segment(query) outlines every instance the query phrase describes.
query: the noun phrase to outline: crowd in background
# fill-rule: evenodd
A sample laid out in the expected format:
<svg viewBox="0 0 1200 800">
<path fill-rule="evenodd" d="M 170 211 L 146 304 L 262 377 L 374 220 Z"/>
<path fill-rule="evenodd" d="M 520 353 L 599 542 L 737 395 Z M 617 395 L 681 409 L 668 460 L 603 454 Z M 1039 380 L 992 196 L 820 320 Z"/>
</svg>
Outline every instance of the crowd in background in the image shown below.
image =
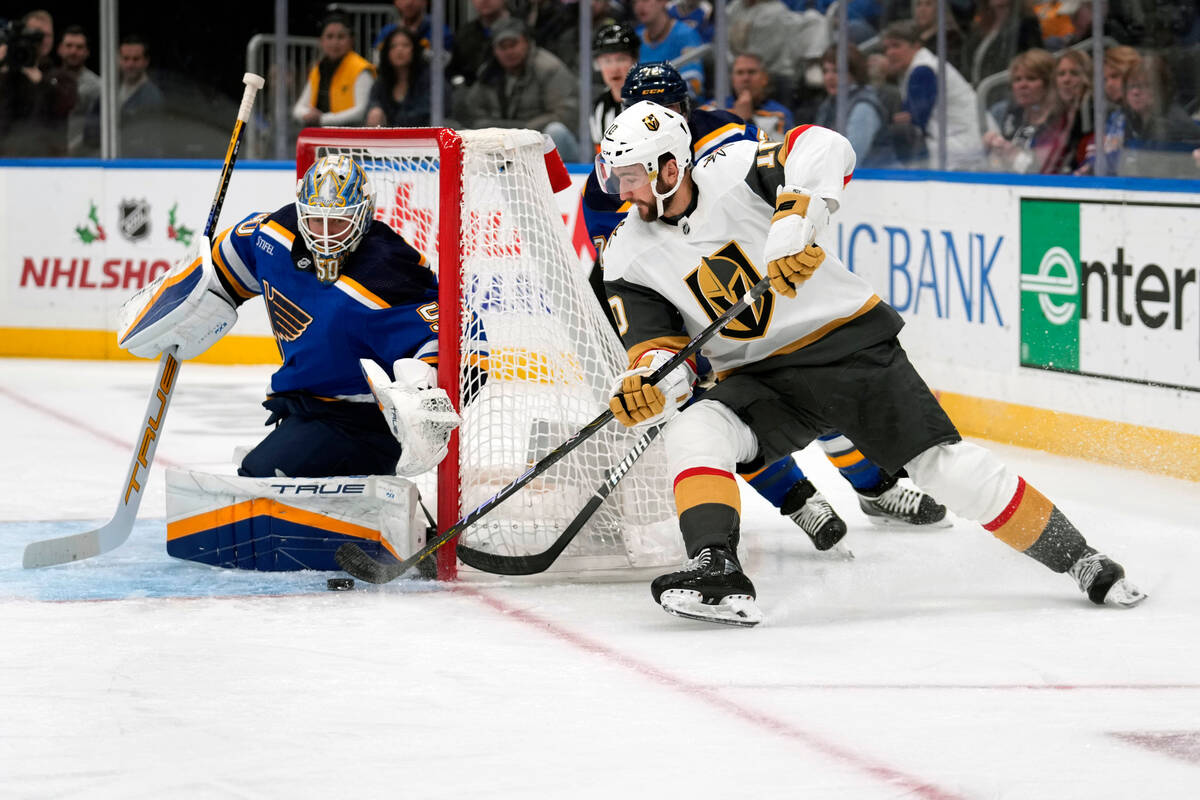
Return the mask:
<svg viewBox="0 0 1200 800">
<path fill-rule="evenodd" d="M 599 97 L 590 99 L 593 143 L 619 105 L 620 84 L 635 62 L 675 62 L 698 103 L 731 110 L 776 139 L 796 123 L 837 127 L 836 96 L 844 92 L 847 111 L 842 131 L 854 144 L 861 167 L 912 168 L 935 166 L 943 119 L 949 169 L 1058 174 L 1103 174 L 1200 178 L 1200 11 L 1195 0 L 1108 0 L 1104 23 L 1103 87 L 1093 86 L 1091 0 L 946 0 L 946 82 L 938 89 L 937 0 L 847 0 L 847 85 L 839 87 L 835 41 L 838 17 L 835 0 L 733 0 L 726 5 L 729 58 L 712 57 L 713 10 L 709 0 L 590 0 L 595 39 L 592 56 Z M 470 0 L 469 20 L 443 30 L 445 62 L 432 61 L 428 0 L 394 0 L 395 21 L 370 42 L 355 42 L 350 19 L 332 12 L 319 24 L 319 54 L 291 110 L 295 127 L 315 125 L 422 126 L 430 123 L 433 70 L 442 70 L 446 124 L 459 127 L 528 127 L 550 134 L 567 161 L 591 158 L 578 147 L 579 6 L 559 0 Z M 100 78 L 85 65 L 94 41 L 84 28 L 68 23 L 57 37 L 50 13 L 35 10 L 8 24 L 0 48 L 0 156 L 96 156 L 99 148 Z M 165 99 L 150 71 L 153 43 L 126 34 L 119 44 L 119 111 L 124 157 L 148 154 L 165 139 L 153 122 Z M 717 68 L 728 69 L 729 97 L 711 97 Z M 1101 92 L 1108 112 L 1096 132 L 1092 103 Z"/>
</svg>

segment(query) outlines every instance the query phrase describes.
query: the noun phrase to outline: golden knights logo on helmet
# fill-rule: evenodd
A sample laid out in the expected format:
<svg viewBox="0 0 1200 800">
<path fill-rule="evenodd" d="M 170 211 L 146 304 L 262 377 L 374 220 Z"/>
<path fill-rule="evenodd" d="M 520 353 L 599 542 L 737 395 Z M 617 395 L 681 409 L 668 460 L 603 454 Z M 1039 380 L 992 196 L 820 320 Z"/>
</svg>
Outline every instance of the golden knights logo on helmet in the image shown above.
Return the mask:
<svg viewBox="0 0 1200 800">
<path fill-rule="evenodd" d="M 312 256 L 316 276 L 323 284 L 335 283 L 347 257 L 358 245 L 373 217 L 374 201 L 365 171 L 356 160 L 347 155 L 332 155 L 320 158 L 310 167 L 298 183 L 296 204 L 299 231 Z"/>
<path fill-rule="evenodd" d="M 761 279 L 750 260 L 736 243 L 731 241 L 712 255 L 702 258 L 702 264 L 685 277 L 685 282 L 706 315 L 714 321 L 739 300 Z M 760 338 L 766 334 L 773 313 L 774 295 L 768 291 L 751 306 L 732 320 L 720 333 L 722 337 L 738 340 L 751 340 Z"/>
<path fill-rule="evenodd" d="M 643 122 L 649 131 L 657 131 L 660 126 L 659 120 L 657 118 L 653 113 L 643 118 Z"/>
</svg>

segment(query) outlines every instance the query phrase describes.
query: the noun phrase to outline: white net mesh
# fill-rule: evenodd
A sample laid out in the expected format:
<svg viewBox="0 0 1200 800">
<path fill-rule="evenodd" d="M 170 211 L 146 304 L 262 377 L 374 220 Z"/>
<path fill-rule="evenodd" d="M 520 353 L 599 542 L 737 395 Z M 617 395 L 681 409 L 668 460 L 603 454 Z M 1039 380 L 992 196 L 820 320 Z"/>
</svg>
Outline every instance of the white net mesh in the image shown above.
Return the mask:
<svg viewBox="0 0 1200 800">
<path fill-rule="evenodd" d="M 625 352 L 587 282 L 586 272 L 570 245 L 544 169 L 541 135 L 530 131 L 464 131 L 460 252 L 462 336 L 458 350 L 462 426 L 459 431 L 460 515 L 480 505 L 604 410 L 616 375 L 626 367 Z M 661 439 L 646 452 L 555 565 L 554 572 L 581 574 L 669 566 L 683 559 Z M 628 453 L 638 436 L 613 422 L 462 534 L 471 547 L 510 555 L 543 552 L 572 520 L 603 481 L 608 470 Z M 404 133 L 387 131 L 388 139 L 318 146 L 316 156 L 348 152 L 361 160 L 376 192 L 377 215 L 427 256 L 436 271 L 441 261 L 437 252 L 439 163 L 437 145 L 404 139 Z M 428 496 L 433 485 L 426 481 L 422 493 Z M 455 361 L 442 355 L 443 368 Z"/>
</svg>

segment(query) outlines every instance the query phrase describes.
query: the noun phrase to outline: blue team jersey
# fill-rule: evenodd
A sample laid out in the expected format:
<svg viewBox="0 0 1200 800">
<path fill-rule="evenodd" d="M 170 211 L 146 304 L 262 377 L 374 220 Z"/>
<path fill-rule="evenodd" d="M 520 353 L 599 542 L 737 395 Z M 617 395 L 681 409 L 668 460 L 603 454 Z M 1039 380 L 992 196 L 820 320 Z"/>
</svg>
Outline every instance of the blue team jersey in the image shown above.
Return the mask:
<svg viewBox="0 0 1200 800">
<path fill-rule="evenodd" d="M 725 110 L 697 108 L 691 111 L 687 122 L 692 135 L 693 153 L 693 163 L 722 146 L 741 140 L 761 141 L 763 138 L 756 126 Z M 582 199 L 585 226 L 599 257 L 611 232 L 625 216 L 631 205 L 621 201 L 619 196 L 606 193 L 600 187 L 594 168 L 585 183 Z"/>
<path fill-rule="evenodd" d="M 273 213 L 255 213 L 215 237 L 212 253 L 217 273 L 228 294 L 239 303 L 261 294 L 284 363 L 271 378 L 271 393 L 301 391 L 322 398 L 371 402 L 370 390 L 360 370 L 359 358 L 373 358 L 390 373 L 394 359 L 415 357 L 436 365 L 438 305 L 436 279 L 420 253 L 382 222 L 372 221 L 355 251 L 347 259 L 336 282 L 326 285 L 317 280 L 311 269 L 311 256 L 298 232 L 296 208 L 290 204 Z"/>
</svg>

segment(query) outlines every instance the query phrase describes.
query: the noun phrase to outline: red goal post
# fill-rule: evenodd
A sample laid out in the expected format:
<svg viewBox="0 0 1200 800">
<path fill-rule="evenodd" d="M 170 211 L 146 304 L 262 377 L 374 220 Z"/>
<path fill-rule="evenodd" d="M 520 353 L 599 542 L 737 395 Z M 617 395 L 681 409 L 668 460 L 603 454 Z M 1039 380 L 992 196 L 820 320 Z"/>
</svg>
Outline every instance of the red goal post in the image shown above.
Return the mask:
<svg viewBox="0 0 1200 800">
<path fill-rule="evenodd" d="M 616 374 L 626 367 L 624 351 L 591 289 L 554 201 L 544 161 L 541 135 L 532 131 L 494 129 L 456 132 L 450 129 L 310 128 L 301 132 L 297 145 L 297 177 L 320 156 L 342 152 L 360 159 L 376 197 L 375 218 L 383 220 L 426 256 L 439 279 L 439 381 L 464 418 L 434 479 L 417 480 L 425 497 L 436 490 L 438 528 L 442 531 L 487 499 L 602 410 Z M 681 550 L 661 444 L 647 452 L 555 566 L 555 571 L 576 575 L 630 574 L 680 562 Z M 607 469 L 625 456 L 637 436 L 613 424 L 462 534 L 474 547 L 510 555 L 540 551 L 552 541 L 602 482 Z M 451 580 L 457 573 L 452 545 L 438 551 L 437 577 Z"/>
</svg>

